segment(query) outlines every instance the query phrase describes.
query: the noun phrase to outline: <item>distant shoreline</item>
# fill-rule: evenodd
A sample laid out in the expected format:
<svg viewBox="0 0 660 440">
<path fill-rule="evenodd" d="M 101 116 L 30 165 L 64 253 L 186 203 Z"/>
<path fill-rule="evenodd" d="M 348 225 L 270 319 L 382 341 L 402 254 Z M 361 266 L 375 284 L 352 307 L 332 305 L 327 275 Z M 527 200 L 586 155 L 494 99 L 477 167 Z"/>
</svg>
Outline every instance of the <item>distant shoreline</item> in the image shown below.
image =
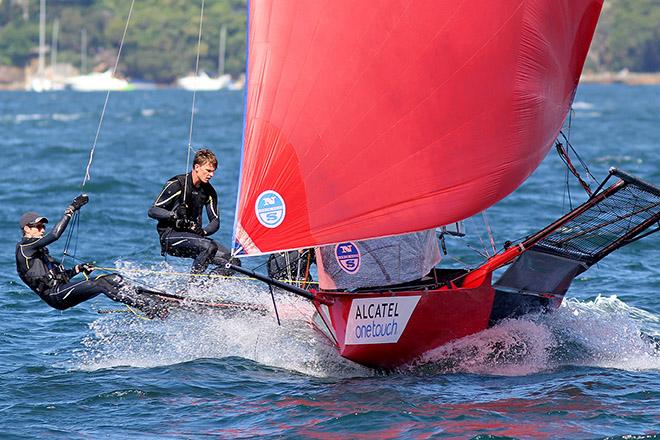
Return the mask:
<svg viewBox="0 0 660 440">
<path fill-rule="evenodd" d="M 580 83 L 585 84 L 589 83 L 598 84 L 623 84 L 636 86 L 643 85 L 660 85 L 660 72 L 648 73 L 637 73 L 624 70 L 620 72 L 591 72 L 583 73 L 580 78 Z M 0 81 L 0 91 L 25 91 L 25 86 L 24 82 L 4 82 Z M 153 87 L 160 89 L 177 88 L 174 84 L 158 84 Z"/>
<path fill-rule="evenodd" d="M 613 83 L 631 85 L 656 85 L 660 84 L 660 72 L 648 73 L 635 73 L 625 70 L 618 72 L 596 72 L 583 73 L 580 79 L 580 83 L 588 83 L 609 84 Z"/>
</svg>

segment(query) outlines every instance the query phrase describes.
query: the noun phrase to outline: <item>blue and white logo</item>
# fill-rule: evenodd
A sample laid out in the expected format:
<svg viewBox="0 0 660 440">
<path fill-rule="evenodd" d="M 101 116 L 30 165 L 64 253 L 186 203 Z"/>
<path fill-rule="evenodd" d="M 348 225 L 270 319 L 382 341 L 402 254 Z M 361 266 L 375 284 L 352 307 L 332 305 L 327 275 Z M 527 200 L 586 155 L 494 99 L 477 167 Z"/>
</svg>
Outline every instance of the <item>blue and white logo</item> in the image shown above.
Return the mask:
<svg viewBox="0 0 660 440">
<path fill-rule="evenodd" d="M 353 242 L 344 242 L 342 243 L 338 243 L 335 248 L 335 253 L 336 259 L 342 269 L 349 274 L 353 274 L 359 271 L 361 259 L 360 253 L 358 248 Z"/>
<path fill-rule="evenodd" d="M 261 193 L 257 198 L 255 205 L 255 213 L 260 223 L 267 228 L 276 228 L 283 222 L 286 212 L 286 208 L 284 200 L 278 193 L 272 190 L 268 190 Z"/>
</svg>

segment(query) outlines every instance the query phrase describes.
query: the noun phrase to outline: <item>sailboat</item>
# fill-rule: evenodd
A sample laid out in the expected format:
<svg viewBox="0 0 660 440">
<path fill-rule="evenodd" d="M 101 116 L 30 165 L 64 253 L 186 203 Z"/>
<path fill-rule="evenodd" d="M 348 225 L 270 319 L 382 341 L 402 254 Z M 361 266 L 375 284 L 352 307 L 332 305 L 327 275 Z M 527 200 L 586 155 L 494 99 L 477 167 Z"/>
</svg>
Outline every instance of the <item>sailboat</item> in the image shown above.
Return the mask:
<svg viewBox="0 0 660 440">
<path fill-rule="evenodd" d="M 515 190 L 532 173 L 553 146 L 569 111 L 602 5 L 602 0 L 528 0 L 480 3 L 476 12 L 472 2 L 426 0 L 369 2 L 342 0 L 276 2 L 272 0 L 249 2 L 248 65 L 242 158 L 233 238 L 235 254 L 244 257 L 313 248 L 347 280 L 367 270 L 365 245 L 374 239 L 396 239 L 458 222 L 485 210 Z M 611 252 L 658 230 L 660 223 L 660 189 L 621 170 L 613 169 L 583 204 L 519 242 L 507 242 L 502 250 L 479 266 L 454 269 L 431 267 L 428 273 L 377 285 L 362 277 L 360 286 L 341 284 L 300 287 L 241 267 L 230 266 L 235 270 L 308 299 L 316 309 L 314 323 L 345 358 L 370 367 L 390 369 L 415 361 L 426 352 L 456 339 L 481 331 L 503 319 L 558 308 L 573 279 Z M 385 273 L 392 261 L 379 262 Z M 507 267 L 495 282 L 494 271 Z"/>
<path fill-rule="evenodd" d="M 111 68 L 103 72 L 93 72 L 88 74 L 76 76 L 67 79 L 67 84 L 72 90 L 85 92 L 102 91 L 126 91 L 132 89 L 128 81 L 122 78 L 115 77 Z"/>
<path fill-rule="evenodd" d="M 36 75 L 32 77 L 26 87 L 28 91 L 42 92 L 51 90 L 53 86 L 52 82 L 46 75 L 45 61 L 46 47 L 45 38 L 46 16 L 46 0 L 40 0 L 39 30 L 38 68 Z"/>
<path fill-rule="evenodd" d="M 177 85 L 184 90 L 193 91 L 215 91 L 220 90 L 226 87 L 230 84 L 231 78 L 229 74 L 224 74 L 216 78 L 211 78 L 206 72 L 202 72 L 197 75 L 190 75 L 177 79 Z"/>
<path fill-rule="evenodd" d="M 222 26 L 220 34 L 218 60 L 218 77 L 212 78 L 205 71 L 198 74 L 193 74 L 177 79 L 177 85 L 185 90 L 194 91 L 215 91 L 227 88 L 231 85 L 231 75 L 224 73 L 225 50 L 226 42 L 226 26 Z"/>
</svg>

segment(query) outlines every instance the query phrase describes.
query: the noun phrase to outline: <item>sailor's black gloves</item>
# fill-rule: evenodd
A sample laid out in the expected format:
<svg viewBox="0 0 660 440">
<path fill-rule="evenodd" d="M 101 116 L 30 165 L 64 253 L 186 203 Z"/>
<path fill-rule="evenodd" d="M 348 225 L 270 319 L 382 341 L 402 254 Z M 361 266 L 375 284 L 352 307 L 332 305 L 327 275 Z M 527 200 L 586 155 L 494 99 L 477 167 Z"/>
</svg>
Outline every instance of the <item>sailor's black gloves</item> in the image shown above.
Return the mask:
<svg viewBox="0 0 660 440">
<path fill-rule="evenodd" d="M 176 219 L 175 222 L 175 229 L 179 231 L 190 232 L 198 235 L 205 236 L 206 234 L 203 228 L 200 227 L 196 222 L 186 219 Z"/>
<path fill-rule="evenodd" d="M 83 264 L 79 264 L 74 267 L 76 273 L 81 273 L 81 272 L 87 275 L 93 271 L 95 266 L 91 263 L 81 263 Z"/>
<path fill-rule="evenodd" d="M 85 194 L 81 194 L 74 198 L 70 206 L 74 212 L 78 210 L 83 206 L 88 203 L 89 199 L 89 197 Z"/>
<path fill-rule="evenodd" d="M 178 205 L 174 211 L 173 212 L 173 219 L 178 220 L 185 219 L 188 217 L 187 212 L 187 207 L 186 205 L 182 203 L 182 204 Z"/>
<path fill-rule="evenodd" d="M 184 231 L 188 231 L 193 229 L 196 225 L 193 221 L 184 218 L 182 219 L 176 219 L 175 222 L 175 227 L 177 230 Z"/>
<path fill-rule="evenodd" d="M 180 219 L 174 220 L 174 228 L 180 231 L 187 231 L 192 232 L 196 234 L 203 235 L 203 230 L 193 221 L 186 218 L 182 218 Z"/>
<path fill-rule="evenodd" d="M 172 213 L 172 218 L 174 221 L 175 229 L 181 231 L 185 231 L 194 233 L 203 236 L 205 235 L 205 232 L 196 222 L 189 219 L 188 218 L 187 206 L 184 204 L 180 204 Z"/>
<path fill-rule="evenodd" d="M 203 228 L 198 225 L 198 224 L 193 222 L 193 224 L 191 228 L 190 227 L 191 232 L 198 235 L 205 236 L 206 234 Z"/>
</svg>

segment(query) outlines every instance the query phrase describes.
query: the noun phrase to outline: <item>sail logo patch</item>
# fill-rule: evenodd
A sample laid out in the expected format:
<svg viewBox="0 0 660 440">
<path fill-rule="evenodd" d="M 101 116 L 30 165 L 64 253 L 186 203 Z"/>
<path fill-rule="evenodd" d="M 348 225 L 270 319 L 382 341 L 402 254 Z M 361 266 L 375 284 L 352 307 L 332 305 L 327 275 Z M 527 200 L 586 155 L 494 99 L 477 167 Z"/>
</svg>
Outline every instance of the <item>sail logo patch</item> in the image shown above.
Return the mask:
<svg viewBox="0 0 660 440">
<path fill-rule="evenodd" d="M 344 271 L 350 274 L 354 274 L 360 269 L 361 257 L 358 247 L 353 242 L 344 242 L 342 243 L 338 243 L 335 248 L 335 256 L 338 263 Z"/>
<path fill-rule="evenodd" d="M 422 296 L 403 296 L 401 297 L 366 298 L 354 299 L 351 304 L 345 332 L 345 345 L 396 343 L 405 330 L 412 314 Z"/>
<path fill-rule="evenodd" d="M 267 228 L 277 228 L 283 221 L 286 214 L 286 206 L 284 200 L 280 194 L 272 190 L 268 190 L 261 193 L 257 198 L 255 205 L 255 213 L 260 223 Z"/>
</svg>

